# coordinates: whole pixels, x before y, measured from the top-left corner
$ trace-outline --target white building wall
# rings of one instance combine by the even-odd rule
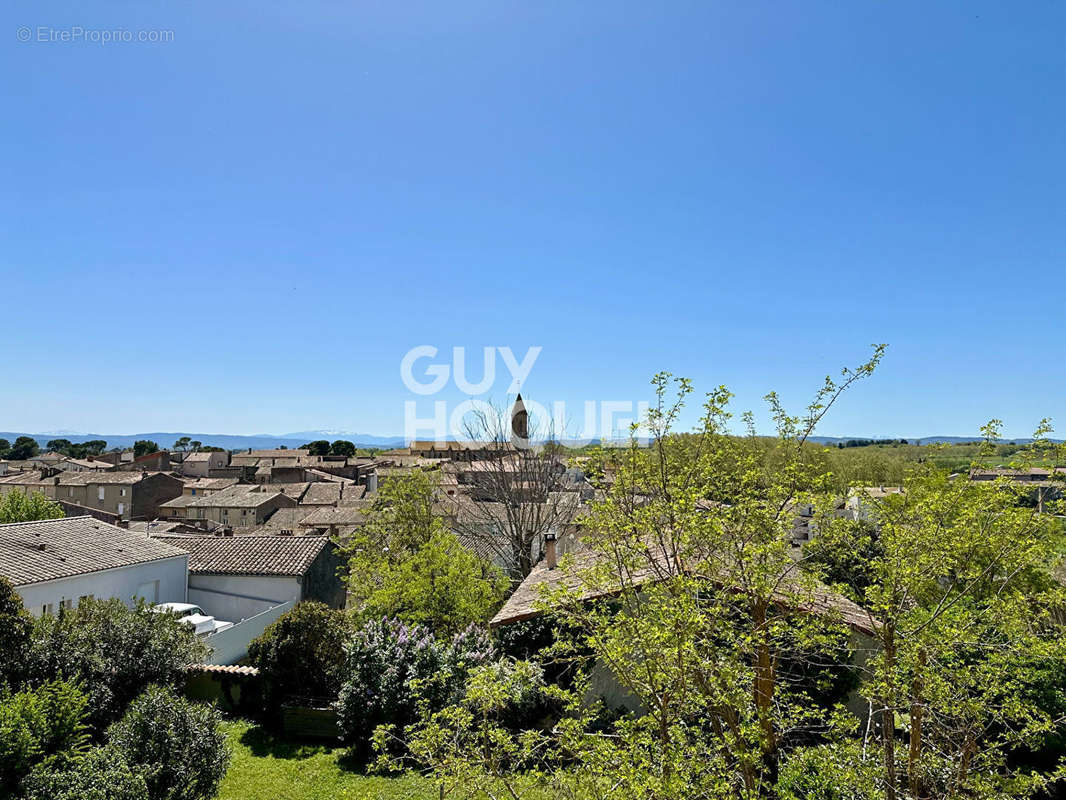
[[[72,608],[82,596],[92,595],[97,599],[119,598],[129,607],[135,606],[135,597],[140,596],[149,602],[186,602],[188,555],[181,555],[165,559],[39,583],[16,586],[16,590],[22,598],[25,608],[36,616],[40,616],[49,604],[53,613],[58,613],[61,601]]]
[[[250,618],[279,604],[292,601],[297,602],[301,599],[301,584],[299,579],[294,577],[258,576],[242,576],[218,574],[189,574],[188,602],[201,606],[205,612],[219,620],[235,622]]]
[[[204,639],[211,648],[211,653],[206,660],[206,664],[234,664],[247,657],[249,643],[261,635],[267,627],[292,608],[296,604],[290,601],[273,607],[220,632],[209,635]]]

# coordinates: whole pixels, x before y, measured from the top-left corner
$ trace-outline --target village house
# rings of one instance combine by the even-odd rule
[[[115,467],[115,465],[105,460],[96,459],[95,457],[90,456],[83,459],[77,458],[68,458],[59,464],[59,467],[65,471],[78,472],[101,472],[112,471]]]
[[[161,450],[156,452],[147,454],[128,460],[122,460],[117,467],[118,470],[129,471],[170,471],[172,466],[169,452],[165,450]]]
[[[66,471],[52,476],[47,476],[39,470],[11,475],[0,479],[0,495],[12,490],[28,494],[39,492],[52,499],[68,505],[107,513],[119,520],[150,519],[158,516],[161,504],[180,495],[182,491],[182,481],[168,473]]]
[[[39,469],[40,468],[46,469],[50,468],[55,469],[61,469],[60,464],[68,458],[60,453],[52,451],[47,451],[27,459],[31,468]]]
[[[338,573],[342,561],[329,537],[259,536],[157,536],[154,540],[189,553],[188,602],[199,604],[217,617],[235,621],[247,619],[283,603],[317,600],[335,608],[343,608],[345,600],[344,582]]]
[[[184,479],[183,495],[191,497],[204,497],[230,487],[238,484],[237,478],[220,478],[202,477],[192,480]]]
[[[297,501],[291,494],[287,494],[284,486],[264,490],[258,485],[237,484],[202,497],[182,495],[160,505],[160,515],[171,519],[202,520],[224,526],[251,526],[264,524],[277,509],[297,506]]]
[[[118,599],[132,607],[138,599],[148,602],[184,602],[186,598],[188,554],[180,548],[85,516],[0,525],[0,575],[11,582],[28,610],[36,616],[75,607],[85,598]]]
[[[197,451],[185,455],[181,463],[181,473],[186,476],[206,478],[210,476],[214,470],[223,469],[229,465],[229,455],[224,451]]]
[[[565,589],[581,602],[590,602],[610,597],[618,593],[620,586],[602,582],[586,583],[586,577],[599,562],[601,555],[578,545],[567,548],[569,559],[561,559],[562,551],[554,535],[548,535],[543,542],[544,555],[488,624],[493,628],[511,625],[543,614],[542,601],[546,593]],[[795,582],[791,573],[783,573],[778,584],[778,602],[800,613],[821,615],[836,620],[850,630],[857,658],[864,658],[872,649],[876,622],[868,611],[827,586],[817,583],[812,587],[798,587],[794,595],[787,590]],[[671,565],[673,557],[649,538],[646,565],[629,569],[627,581],[632,589],[652,584],[677,571]],[[602,664],[594,664],[590,674],[591,688],[590,697],[604,697],[610,706],[639,710],[638,703]],[[868,710],[857,694],[848,699],[848,708],[862,720]]]

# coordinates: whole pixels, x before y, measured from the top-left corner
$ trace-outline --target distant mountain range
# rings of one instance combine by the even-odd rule
[[[152,440],[162,448],[171,448],[178,439],[186,436],[207,446],[213,446],[233,450],[247,449],[296,448],[310,441],[325,439],[331,441],[343,439],[353,442],[357,447],[386,449],[403,446],[405,438],[335,431],[306,431],[280,435],[261,434],[253,435],[242,435],[178,432],[148,432],[124,435],[108,434],[41,433],[9,432],[0,431],[0,437],[12,442],[20,436],[32,436],[43,450],[49,440],[61,438],[77,443],[93,440],[107,440],[107,449],[132,447],[136,440]]]
[[[296,448],[311,441],[344,439],[353,442],[357,447],[387,449],[404,446],[406,442],[403,436],[380,436],[340,430],[313,430],[274,435],[269,434],[243,435],[178,432],[149,432],[124,435],[108,434],[88,434],[60,431],[30,434],[23,432],[0,432],[0,437],[12,442],[20,436],[32,436],[43,450],[51,439],[64,438],[76,443],[101,439],[107,441],[107,448],[131,448],[136,440],[148,439],[155,442],[162,448],[171,448],[176,440],[186,436],[205,445],[225,448],[229,450],[256,449]],[[819,443],[833,445],[853,440],[907,439],[910,444],[961,443],[981,441],[979,437],[943,436],[912,437],[856,436],[833,437],[816,436],[810,439]],[[1003,439],[1002,441],[1023,444],[1031,442],[1031,438]]]

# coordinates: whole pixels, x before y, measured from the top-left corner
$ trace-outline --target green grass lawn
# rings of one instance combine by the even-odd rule
[[[379,798],[383,800],[436,800],[438,793],[436,785],[429,780],[413,774],[394,777],[369,776],[343,767],[344,748],[311,743],[296,742],[275,736],[261,727],[245,721],[233,721],[225,724],[225,730],[233,753],[231,763],[218,795],[218,800],[373,800]]]

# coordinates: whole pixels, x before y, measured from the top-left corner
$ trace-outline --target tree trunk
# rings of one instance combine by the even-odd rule
[[[754,603],[753,616],[756,638],[756,654],[754,692],[754,697],[762,734],[762,755],[764,776],[768,785],[772,786],[777,782],[778,765],[777,738],[773,720],[772,707],[775,688],[774,669],[766,632],[767,616],[767,602],[760,598]]]
[[[912,685],[912,696],[910,706],[910,734],[908,760],[908,776],[910,793],[915,800],[922,800],[925,796],[923,781],[921,780],[919,763],[922,749],[923,699],[923,675],[927,660],[927,651],[923,648],[919,650],[918,661],[918,667]]]
[[[886,691],[882,701],[881,719],[885,792],[885,800],[896,800],[896,785],[894,723],[895,700],[893,688],[895,661],[895,631],[892,623],[886,623],[883,632],[883,637]]]

